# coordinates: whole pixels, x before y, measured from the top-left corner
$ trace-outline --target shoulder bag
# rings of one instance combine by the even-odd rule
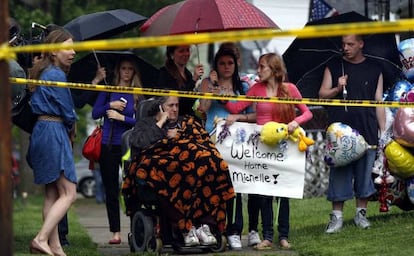
[[[12,105],[12,111],[11,115],[13,124],[17,126],[21,129],[31,134],[34,126],[37,120],[37,115],[32,112],[31,105],[31,99],[32,93],[29,89],[25,89],[24,93],[23,95],[19,95],[13,100]]]
[[[87,138],[83,146],[82,151],[82,155],[87,159],[90,161],[90,167],[93,167],[93,163],[95,162],[99,162],[101,151],[102,131],[102,127],[99,123],[97,126]]]

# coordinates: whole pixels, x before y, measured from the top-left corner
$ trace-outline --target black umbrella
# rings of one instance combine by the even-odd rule
[[[125,9],[116,9],[107,11],[93,13],[80,16],[74,19],[65,25],[64,26],[74,37],[78,41],[102,39],[108,38],[129,30],[137,26],[142,22],[144,22],[148,18],[141,15]]]
[[[115,66],[120,60],[125,58],[134,60],[140,72],[140,76],[143,87],[150,88],[154,88],[157,80],[158,73],[158,69],[148,62],[129,51],[96,51],[88,54],[72,64],[68,76],[68,80],[72,82],[87,83],[91,83],[96,74],[98,66],[98,60],[102,68],[105,67],[106,71],[108,84],[112,84]],[[74,102],[76,107],[80,108],[87,104],[93,106],[98,93],[97,91],[92,91],[76,89],[71,89]]]
[[[325,65],[331,58],[342,57],[342,41],[341,37],[325,37],[323,38],[295,39],[283,55],[283,58],[287,69],[289,81],[295,83],[300,91],[303,97],[310,98],[318,98],[318,93],[322,81]],[[363,51],[366,57],[376,59],[383,66],[384,86],[384,91],[392,86],[400,77],[402,73],[398,50],[394,33],[388,33],[386,34],[381,34],[363,35],[365,44]],[[307,23],[305,26],[343,23],[362,22],[367,22],[372,20],[355,12],[350,12],[328,18],[322,19]]]

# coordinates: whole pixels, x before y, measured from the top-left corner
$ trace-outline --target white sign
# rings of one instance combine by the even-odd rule
[[[235,191],[239,193],[257,194],[300,199],[303,198],[303,193],[305,174],[305,152],[299,152],[297,143],[288,140],[273,147],[261,143],[260,136],[261,126],[254,124],[237,122],[228,127],[227,136],[220,142],[220,134],[223,130],[224,121],[217,124],[216,137],[216,147],[229,165],[230,173]]]

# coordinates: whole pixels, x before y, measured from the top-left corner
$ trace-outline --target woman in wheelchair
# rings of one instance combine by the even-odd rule
[[[220,233],[225,230],[226,212],[226,201],[235,196],[229,173],[227,164],[222,158],[215,146],[210,140],[209,135],[200,123],[189,116],[178,116],[179,97],[168,96],[156,98],[148,109],[148,117],[138,119],[130,137],[130,141],[133,159],[124,182],[124,191],[136,185],[141,179],[159,195],[161,204],[167,204],[178,213],[171,218],[171,211],[162,210],[173,220],[175,228],[181,231],[185,246],[206,245],[218,244],[216,238],[212,233]],[[137,190],[129,189],[131,193]]]

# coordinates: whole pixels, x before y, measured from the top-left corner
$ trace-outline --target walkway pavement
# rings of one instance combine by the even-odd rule
[[[98,250],[102,253],[103,256],[119,256],[126,255],[130,253],[127,236],[130,229],[130,220],[125,214],[121,213],[121,225],[122,243],[119,245],[109,245],[107,241],[111,238],[111,234],[109,231],[105,205],[103,204],[98,204],[92,199],[87,199],[79,198],[74,205],[75,211],[78,216],[80,224],[84,226],[92,239],[98,246]],[[242,237],[243,250],[239,251],[231,251],[227,250],[226,252],[220,253],[220,255],[238,255],[242,256],[253,255],[271,255],[294,256],[299,255],[295,252],[290,250],[289,251],[277,249],[262,251],[259,252],[247,247],[247,237]],[[204,253],[198,250],[194,250],[194,253],[190,252],[185,254],[187,256],[195,255],[200,256],[200,254],[207,256],[214,255],[219,255],[216,253]],[[177,255],[173,250],[164,250],[169,255]]]

